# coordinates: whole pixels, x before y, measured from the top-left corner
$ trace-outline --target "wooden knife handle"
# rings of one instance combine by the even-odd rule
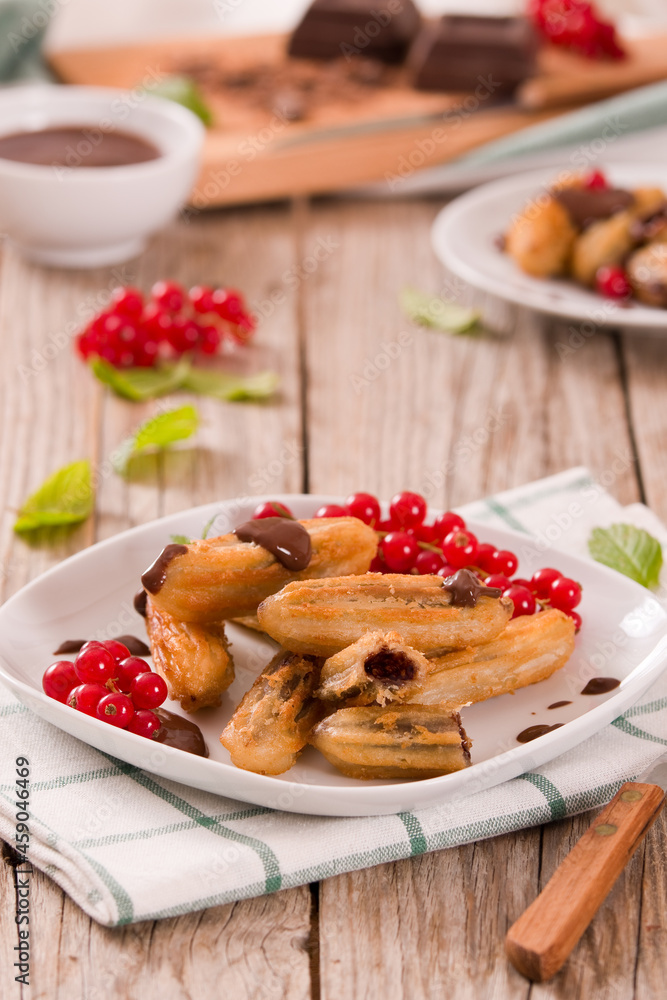
[[[540,894],[511,927],[505,941],[507,955],[518,971],[531,980],[540,982],[551,978],[561,967],[582,935],[628,861],[659,814],[665,800],[665,793],[657,785],[628,782],[623,786],[569,853]]]

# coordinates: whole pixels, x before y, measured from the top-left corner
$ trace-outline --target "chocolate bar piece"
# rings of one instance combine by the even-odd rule
[[[314,59],[350,58],[356,56],[377,59],[387,63],[400,63],[404,59],[410,45],[418,33],[421,18],[412,0],[380,0],[376,3],[359,0],[314,0],[290,38],[288,49],[289,55]]]
[[[409,53],[408,63],[416,89],[442,91],[474,91],[481,82],[494,97],[511,95],[520,83],[535,73],[537,46],[537,38],[529,21],[522,17],[484,17],[447,15],[437,20],[425,22]]]

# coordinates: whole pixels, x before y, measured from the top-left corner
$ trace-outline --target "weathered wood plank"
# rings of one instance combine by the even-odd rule
[[[667,451],[667,395],[665,391],[665,379],[667,375],[667,340],[664,335],[644,336],[626,334],[622,342],[622,351],[627,373],[628,404],[634,431],[637,452],[640,463],[646,502],[663,520],[667,519],[667,466],[665,462]]]

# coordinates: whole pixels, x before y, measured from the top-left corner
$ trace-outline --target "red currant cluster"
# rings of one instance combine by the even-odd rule
[[[510,550],[500,550],[491,544],[480,542],[457,513],[447,511],[437,516],[432,524],[425,524],[428,510],[426,500],[417,493],[404,491],[393,496],[389,508],[389,518],[382,520],[379,500],[369,493],[354,493],[347,498],[345,505],[329,504],[320,507],[313,516],[317,518],[352,516],[375,528],[379,536],[378,551],[370,566],[370,572],[449,576],[463,568],[472,569],[488,586],[499,587],[514,603],[514,617],[531,614],[547,606],[561,610],[573,619],[578,631],[581,626],[581,617],[575,610],[581,599],[581,586],[551,567],[540,569],[529,580],[513,577],[518,568],[518,557]],[[278,500],[261,503],[254,511],[253,518],[276,517],[293,517],[292,512]]]
[[[529,0],[528,11],[541,34],[552,43],[572,50],[586,57],[594,59],[621,59],[625,57],[625,53],[618,40],[614,25],[603,20],[593,4],[587,0]]]
[[[152,287],[150,299],[145,302],[141,292],[131,287],[120,287],[114,290],[110,307],[96,315],[78,336],[76,342],[77,351],[84,360],[96,355],[118,368],[137,367],[152,367],[160,360],[178,357],[189,352],[200,352],[206,355],[216,354],[223,343],[245,343],[253,333],[256,324],[240,293],[229,289],[194,286],[188,293],[174,281],[159,281]]]
[[[73,663],[67,660],[56,661],[47,668],[42,679],[43,691],[50,697],[77,710],[140,736],[154,738],[162,723],[152,710],[163,704],[168,694],[167,684],[143,659],[131,655],[126,646],[114,639],[102,642],[91,641],[84,644]]]

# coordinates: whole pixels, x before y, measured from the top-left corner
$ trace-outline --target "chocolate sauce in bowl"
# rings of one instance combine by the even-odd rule
[[[474,572],[463,568],[452,575],[443,579],[443,588],[449,591],[451,595],[451,606],[458,607],[475,607],[480,596],[487,596],[500,599],[503,591],[499,588],[485,586]]]
[[[596,677],[589,680],[585,687],[581,692],[582,695],[599,695],[607,693],[620,685],[620,680],[610,677]]]
[[[208,757],[209,753],[202,733],[198,726],[192,721],[163,708],[158,708],[151,710],[161,719],[161,726],[154,738],[155,741],[199,756]]]
[[[539,724],[528,727],[521,732],[516,736],[516,740],[520,743],[526,743],[538,738],[563,726],[563,723],[557,723],[553,725]]]
[[[166,581],[167,568],[173,559],[188,552],[188,547],[184,545],[176,543],[169,543],[162,551],[156,560],[142,576],[141,581],[146,591],[152,594],[158,593]]]
[[[299,571],[308,567],[312,554],[312,543],[308,531],[297,521],[281,517],[269,517],[250,520],[238,526],[234,531],[240,541],[255,543],[266,549],[289,571]]]
[[[103,132],[97,126],[75,125],[23,131],[0,136],[0,158],[28,164],[46,166],[96,168],[124,166],[146,162],[159,158],[161,153],[154,144],[137,135],[115,129]]]

